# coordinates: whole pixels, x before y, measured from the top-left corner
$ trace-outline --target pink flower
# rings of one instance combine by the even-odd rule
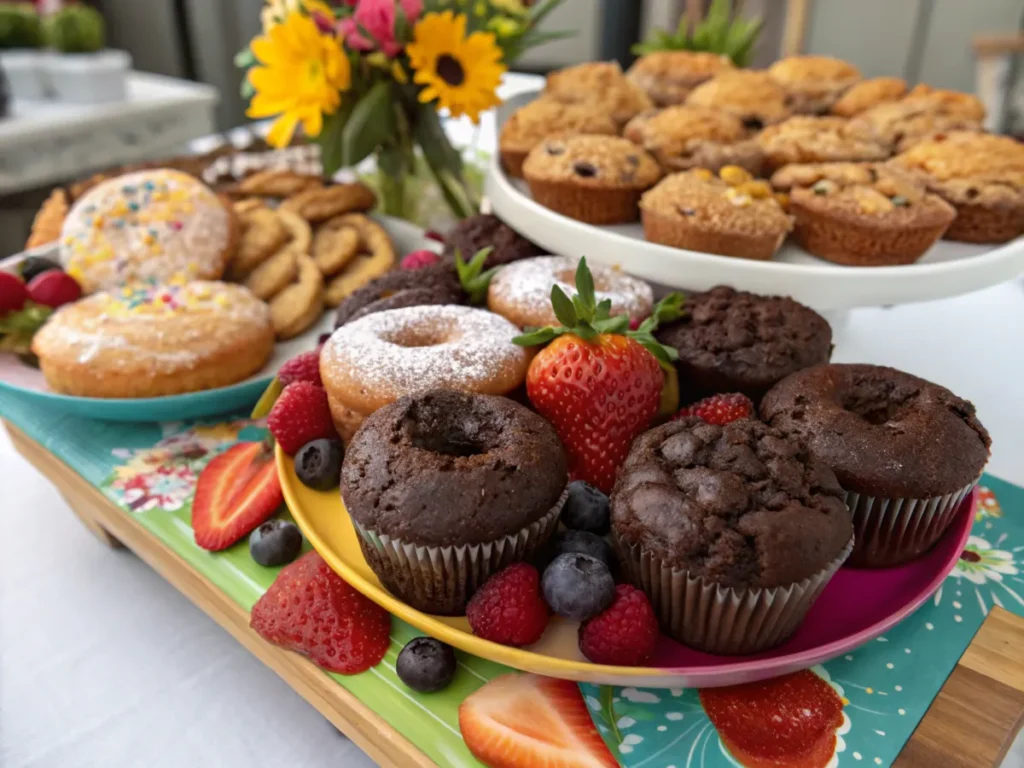
[[[341,20],[338,25],[339,31],[344,37],[347,46],[355,50],[368,51],[378,48],[389,57],[394,57],[402,50],[402,44],[396,41],[394,33],[396,14],[396,0],[357,0],[356,10],[353,17]],[[422,0],[398,0],[410,24],[414,24],[422,11]],[[365,29],[373,39],[368,39],[360,32],[360,28]],[[351,4],[356,4],[349,0],[345,0]]]

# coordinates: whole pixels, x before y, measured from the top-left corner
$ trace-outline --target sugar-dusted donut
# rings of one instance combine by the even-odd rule
[[[505,267],[491,280],[488,293],[488,308],[520,327],[539,327],[558,324],[551,305],[551,289],[556,284],[569,296],[575,294],[574,279],[577,262],[561,256],[544,256],[518,261]],[[614,269],[591,265],[597,302],[608,299],[612,301],[611,315],[628,314],[633,321],[641,321],[650,315],[653,305],[653,292],[648,284]]]
[[[86,293],[115,287],[140,279],[152,279],[162,283],[178,275],[193,279],[217,279],[221,277],[234,250],[238,235],[235,214],[215,193],[194,177],[168,168],[137,172],[113,178],[98,184],[77,201],[64,220],[60,243],[60,257],[66,270],[80,283]]]
[[[520,330],[505,319],[484,310],[454,305],[430,305],[400,308],[371,314],[336,329],[321,352],[320,372],[338,431],[346,441],[352,437],[366,416],[403,396],[434,389],[448,389],[481,394],[505,395],[523,383],[530,360],[530,352],[512,342]]]
[[[264,367],[272,352],[274,339],[269,307],[243,287],[219,282],[180,280],[172,284],[136,283],[129,287],[94,294],[58,310],[34,336],[33,348],[49,387],[56,392],[83,397],[134,398],[161,396],[222,387],[242,380]]]

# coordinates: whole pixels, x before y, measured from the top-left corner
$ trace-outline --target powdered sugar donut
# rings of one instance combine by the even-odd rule
[[[97,185],[76,202],[64,221],[60,243],[60,257],[66,270],[79,282],[86,293],[119,286],[137,279],[153,279],[161,283],[179,275],[192,279],[216,279],[222,276],[235,246],[237,234],[234,214],[215,193],[194,177],[174,170],[159,169],[136,172],[110,179]]]
[[[558,324],[550,300],[552,286],[557,285],[569,296],[575,293],[574,283],[577,261],[558,256],[544,256],[514,262],[497,273],[490,283],[488,294],[488,308],[520,327],[539,327]],[[610,299],[612,303],[611,315],[628,314],[632,320],[641,321],[651,314],[653,303],[653,292],[648,284],[614,269],[591,265],[597,302]]]
[[[368,315],[336,329],[321,352],[320,371],[338,431],[346,441],[354,434],[366,416],[403,396],[432,389],[448,389],[481,394],[503,395],[522,385],[531,357],[528,350],[513,343],[520,330],[505,319],[481,309],[452,305],[427,305],[388,310]]]
[[[56,392],[85,397],[136,398],[170,395],[224,386],[243,380],[263,367],[272,353],[274,338],[269,307],[241,286],[217,282],[197,281],[186,284],[183,278],[171,284],[142,283],[112,291],[99,292],[59,309],[33,337],[33,348],[49,387]]]

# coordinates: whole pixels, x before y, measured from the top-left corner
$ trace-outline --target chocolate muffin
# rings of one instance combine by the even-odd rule
[[[686,314],[679,320],[666,326],[656,334],[659,341],[677,349],[681,402],[687,403],[715,393],[738,392],[745,394],[756,404],[776,382],[793,372],[829,360],[832,347],[832,331],[826,320],[811,309],[787,297],[764,296],[719,286],[707,292],[690,295],[685,302]]]
[[[538,415],[506,398],[438,390],[399,399],[368,417],[347,448],[341,479],[341,495],[352,519],[368,564],[391,592],[415,608],[432,614],[461,615],[470,596],[488,577],[511,562],[527,559],[554,533],[567,482],[567,460],[554,428]]]
[[[863,566],[888,566],[905,562],[930,549],[945,532],[961,503],[978,480],[990,454],[990,437],[975,415],[974,406],[943,387],[892,368],[860,364],[830,364],[806,369],[784,379],[767,394],[761,403],[761,417],[784,433],[806,441],[812,452],[832,468],[845,492],[857,532],[857,543],[850,563]]]
[[[620,472],[611,498],[612,536],[628,577],[647,593],[665,630],[682,643],[708,652],[724,654],[754,653],[782,643],[793,633],[818,595],[851,551],[853,528],[835,475],[800,442],[754,419],[743,419],[720,427],[690,416],[650,430],[637,438]]]
[[[338,328],[347,323],[376,312],[413,306],[461,304],[466,303],[466,295],[462,288],[454,266],[450,264],[440,264],[415,270],[395,270],[384,274],[346,297],[337,308],[334,327]]]
[[[485,262],[485,269],[544,254],[541,248],[520,235],[494,215],[488,214],[480,214],[464,219],[457,223],[447,237],[444,256],[453,262],[456,251],[460,252],[463,259],[467,261],[482,248],[490,246],[494,248]]]

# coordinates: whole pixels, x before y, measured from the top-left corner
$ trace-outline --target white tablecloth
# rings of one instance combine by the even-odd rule
[[[0,438],[0,505],[0,766],[7,768],[146,767],[283,766],[363,768],[372,762],[279,679],[131,553],[104,549],[77,521],[57,492],[13,451],[5,435]],[[995,442],[989,472],[1024,486],[1024,414],[1019,395],[1024,375],[1024,282],[1019,280],[970,295],[938,302],[887,309],[855,310],[837,331],[835,359],[893,365],[938,382],[974,401]],[[1024,767],[1021,741],[1005,766]]]

